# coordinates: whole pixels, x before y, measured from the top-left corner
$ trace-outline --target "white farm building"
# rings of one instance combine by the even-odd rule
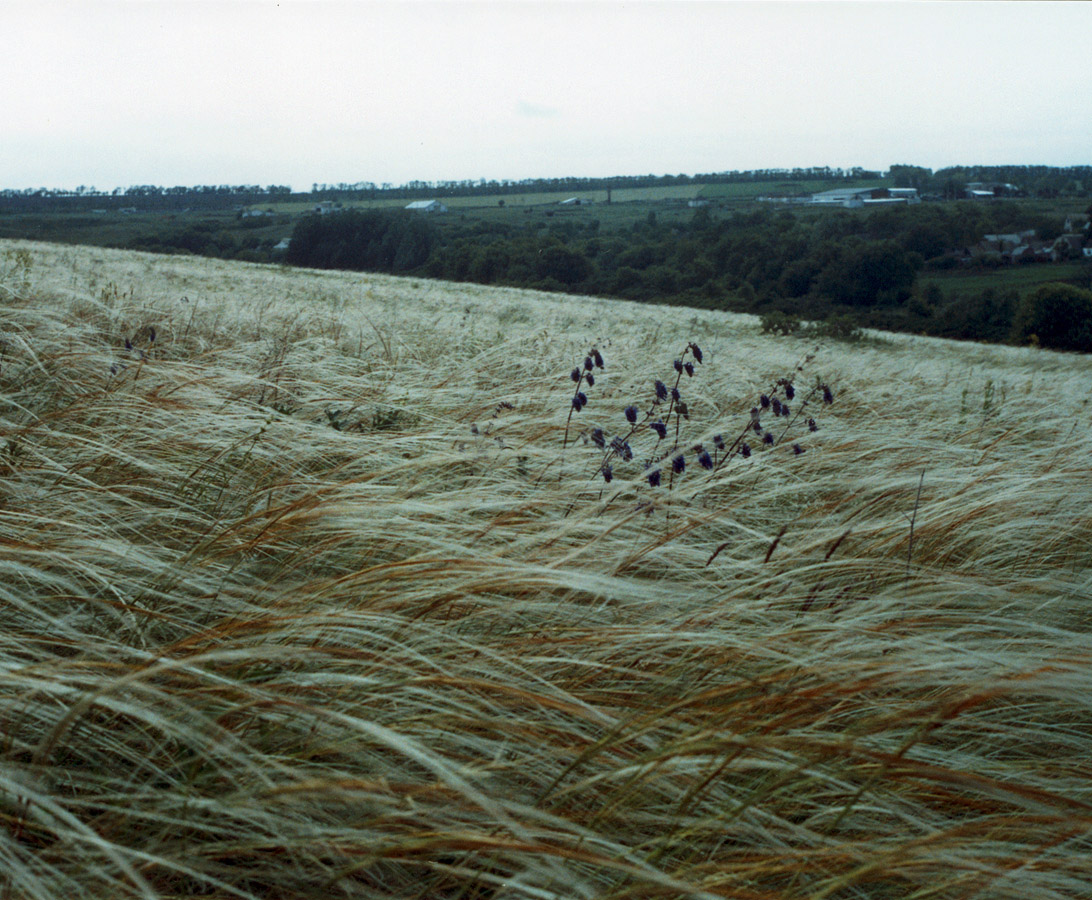
[[[810,202],[814,204],[839,206],[847,208],[858,208],[868,205],[899,203],[919,203],[920,198],[915,188],[888,188],[882,187],[864,188],[856,187],[830,190],[812,195]]]
[[[412,202],[405,207],[406,210],[427,213],[442,213],[447,211],[447,207],[438,200],[422,200]]]

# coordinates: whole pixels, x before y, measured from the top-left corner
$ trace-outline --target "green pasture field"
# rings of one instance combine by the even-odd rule
[[[1004,266],[993,269],[967,271],[955,270],[922,272],[919,277],[919,283],[922,289],[931,284],[937,285],[947,297],[952,298],[962,295],[977,295],[990,288],[998,292],[1012,289],[1022,294],[1035,289],[1042,284],[1054,282],[1063,282],[1086,288],[1092,287],[1092,266],[1079,262],[1064,263],[1048,263]]]
[[[710,184],[702,187],[698,196],[713,200],[748,200],[763,196],[792,196],[816,193],[838,188],[882,186],[895,186],[892,179],[875,178],[857,181],[851,180],[835,182],[815,180],[806,181],[764,182],[747,182],[720,184]]]
[[[506,207],[532,207],[554,205],[572,197],[592,201],[593,205],[605,205],[607,200],[607,190],[512,193],[492,196],[435,197],[451,210],[474,209],[496,207],[502,199]],[[698,184],[660,187],[622,188],[614,189],[611,194],[612,203],[653,202],[668,200],[687,200],[698,196],[706,186]],[[403,208],[413,201],[402,199],[386,199],[351,201],[344,203],[345,208]],[[311,211],[316,203],[292,201],[272,204],[268,206],[278,212],[301,214]]]

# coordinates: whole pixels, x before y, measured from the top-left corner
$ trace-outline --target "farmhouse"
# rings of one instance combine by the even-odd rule
[[[447,212],[447,207],[438,200],[422,200],[412,202],[405,207],[406,210],[425,213],[427,214]]]

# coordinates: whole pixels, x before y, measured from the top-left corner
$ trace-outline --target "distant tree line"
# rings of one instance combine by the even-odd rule
[[[882,173],[857,167],[846,169],[826,167],[779,168],[699,174],[629,175],[593,177],[532,178],[517,180],[495,180],[426,181],[416,180],[397,186],[389,183],[377,184],[369,182],[325,184],[313,183],[311,193],[317,199],[337,199],[360,200],[385,198],[410,199],[443,198],[457,196],[495,196],[514,193],[586,192],[613,189],[675,186],[698,184],[758,183],[798,180],[839,182],[848,180],[879,179]]]
[[[72,190],[40,188],[10,189],[0,190],[0,213],[55,212],[85,212],[96,208],[115,209],[136,205],[145,210],[218,209],[239,205],[250,205],[286,199],[292,195],[291,187],[283,185],[208,185],[167,187],[152,185],[134,185],[126,188],[119,187],[108,191],[101,191],[93,187],[80,186]]]
[[[138,185],[102,190],[82,185],[73,190],[44,188],[0,189],[0,213],[117,208],[138,203],[142,209],[211,209],[281,200],[310,201],[329,200],[354,201],[385,199],[424,199],[454,197],[489,197],[515,193],[589,192],[613,189],[682,186],[696,184],[770,183],[800,181],[840,183],[882,178],[884,173],[859,167],[842,168],[820,167],[752,169],[693,174],[627,175],[517,179],[413,180],[400,185],[367,181],[312,184],[309,192],[294,192],[286,185],[216,185],[176,186]],[[898,187],[914,187],[924,194],[959,200],[968,185],[976,183],[1012,184],[1020,195],[1037,197],[1092,196],[1092,166],[959,166],[937,170],[897,163],[886,173]]]

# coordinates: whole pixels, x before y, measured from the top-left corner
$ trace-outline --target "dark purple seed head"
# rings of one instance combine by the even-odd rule
[[[577,397],[580,402],[580,406],[583,407],[587,405],[588,399],[586,395],[582,391],[577,393]]]
[[[691,342],[689,346],[693,355],[695,359],[699,364],[703,362],[703,354],[700,348],[697,344]]]
[[[590,371],[585,374],[585,379],[589,387],[594,386],[595,380],[593,375]]]
[[[668,390],[665,384],[658,379],[655,383],[655,389],[657,400],[662,401],[666,400],[668,396]]]
[[[650,426],[656,433],[660,439],[665,439],[667,434],[667,429],[665,424],[662,421],[652,422]]]
[[[751,457],[751,449],[749,445],[744,442],[741,446],[740,451],[741,455],[745,458]]]
[[[704,451],[699,455],[698,460],[699,464],[706,470],[711,470],[714,465],[712,458],[707,451]]]
[[[623,442],[621,453],[622,458],[626,461],[631,461],[634,456],[632,449],[628,442]]]
[[[602,474],[605,482],[610,483],[613,477],[612,468],[608,465],[604,465],[602,469]]]
[[[659,469],[655,469],[647,475],[649,485],[653,487],[659,486],[661,482],[661,473]]]
[[[723,438],[721,434],[718,434],[713,436],[713,442],[716,449],[721,450],[725,449],[725,446]]]
[[[572,398],[572,407],[577,413],[581,410],[583,406],[583,402],[581,398],[585,395],[579,392]]]
[[[794,454],[799,455],[805,452],[804,448],[801,447],[798,443],[794,443],[792,446]]]
[[[794,398],[795,393],[794,388],[791,382],[786,384],[784,389],[786,398],[790,400]]]
[[[781,416],[781,402],[778,398],[774,397],[771,402],[773,412],[775,416]]]
[[[762,428],[761,423],[757,420],[752,422],[752,426],[753,431],[757,434],[762,434]]]
[[[594,362],[591,356],[587,356],[584,361],[584,370],[588,371],[592,370],[594,366]]]
[[[612,451],[620,455],[621,455],[626,445],[620,436],[614,436],[611,441],[610,446]]]
[[[756,407],[751,407],[750,414],[752,422],[759,421],[760,413],[759,409]]]
[[[625,408],[624,413],[627,420],[630,424],[635,424],[638,416],[638,411],[635,405],[630,405]]]
[[[671,397],[675,402],[679,402],[681,399],[681,395],[677,387],[673,387],[671,390]]]
[[[782,404],[781,411],[781,415],[785,417],[790,416],[791,411],[789,406],[786,402],[786,404]]]
[[[833,403],[833,395],[830,389],[827,385],[822,385],[823,400],[824,404],[829,405]]]
[[[592,357],[596,366],[599,368],[603,368],[604,364],[603,358],[600,352],[596,349],[592,351]]]
[[[807,422],[809,430],[810,431],[815,433],[818,429],[817,423],[815,422],[814,418],[809,418]]]
[[[762,394],[760,398],[760,404],[763,409],[768,409],[771,403],[770,399],[766,394]]]
[[[693,377],[695,371],[694,364],[688,361],[684,365],[684,369],[689,377]]]
[[[675,473],[682,473],[685,469],[685,465],[686,465],[684,456],[680,454],[673,458],[672,463],[672,468]]]
[[[580,381],[581,375],[579,368],[573,368],[570,374],[571,379],[574,383]]]
[[[601,449],[605,447],[605,438],[604,433],[601,428],[597,427],[592,429],[590,436],[591,439],[594,444]]]
[[[683,364],[681,359],[675,359],[673,363],[674,369],[675,367],[676,372],[681,373],[683,370]]]
[[[769,445],[773,445],[774,441],[773,435],[768,432],[763,436],[763,443]]]

